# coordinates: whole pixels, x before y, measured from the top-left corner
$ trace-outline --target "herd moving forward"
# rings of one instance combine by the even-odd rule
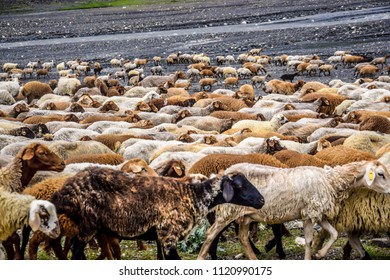
[[[267,252],[275,246],[280,259],[287,257],[282,244],[285,221],[302,220],[306,245],[304,259],[323,258],[342,231],[347,233],[349,242],[344,249],[344,257],[349,259],[351,249],[356,250],[361,258],[370,258],[359,240],[362,234],[390,234],[390,84],[388,56],[373,58],[338,50],[324,62],[319,55],[264,55],[262,49],[254,49],[244,54],[210,57],[205,54],[173,53],[164,58],[156,56],[151,59],[115,59],[105,62],[84,62],[79,59],[66,62],[29,62],[24,69],[18,67],[24,63],[4,63],[0,77],[0,107],[0,240],[9,259],[22,259],[28,245],[29,259],[36,259],[39,245],[44,242],[53,249],[57,258],[66,259],[71,248],[73,259],[86,259],[85,246],[95,239],[101,249],[98,259],[121,259],[122,239],[137,239],[139,250],[147,249],[141,240],[157,241],[157,259],[180,259],[176,243],[186,237],[197,224],[207,216],[210,225],[198,258],[217,258],[216,246],[221,231],[232,222],[239,224],[238,236],[248,259],[256,259],[258,250],[249,237],[249,226],[253,221],[271,224],[275,238],[266,245]],[[346,76],[341,79],[332,79],[341,68]],[[322,228],[316,239],[313,232],[316,223]],[[274,73],[287,67],[287,73],[277,78]],[[328,234],[331,239],[322,246]],[[18,232],[22,228],[22,243]]]

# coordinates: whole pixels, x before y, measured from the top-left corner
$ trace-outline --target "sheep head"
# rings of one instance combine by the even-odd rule
[[[37,143],[33,143],[23,148],[19,151],[18,156],[22,159],[23,165],[23,169],[27,174],[33,171],[35,172],[39,170],[54,171],[60,172],[64,170],[65,164],[63,160],[59,156],[52,152],[49,148],[44,145]]]
[[[33,200],[30,205],[29,218],[29,225],[33,231],[37,231],[37,230],[41,231],[53,239],[59,237],[60,233],[60,228],[57,215],[55,206],[51,202],[44,200]]]
[[[184,133],[180,135],[175,139],[178,141],[184,142],[187,143],[191,143],[195,142],[195,138],[194,140],[188,133]]]
[[[259,192],[253,184],[241,173],[232,173],[223,175],[220,181],[220,185],[222,193],[216,197],[215,201],[212,206],[222,203],[228,202],[233,204],[251,207],[259,209],[264,205],[264,198]]]
[[[35,134],[30,128],[26,127],[21,127],[17,129],[14,130],[17,132],[17,135],[32,139],[33,139],[37,136]]]
[[[285,148],[281,143],[279,138],[277,137],[271,137],[265,140],[266,144],[266,146],[267,154],[271,154],[272,155],[277,152],[282,150],[286,150],[286,146]]]
[[[217,143],[218,141],[216,137],[212,135],[206,135],[202,138],[204,138],[204,143],[210,145]]]
[[[170,161],[169,161],[159,175],[161,176],[177,178],[181,178],[185,176],[185,173],[186,169],[184,163],[178,160],[172,160]]]
[[[158,174],[147,164],[145,160],[138,158],[134,158],[132,159],[127,161],[121,168],[122,171],[130,174],[134,174],[144,176],[158,176]]]
[[[363,186],[378,192],[381,193],[390,194],[390,175],[388,170],[385,165],[378,161],[373,161],[371,162],[365,162],[362,166],[358,166],[360,173],[356,180],[355,184],[359,185],[363,185]]]
[[[109,102],[104,103],[102,107],[98,110],[101,112],[115,111],[119,111],[120,109],[116,103],[112,101],[107,101]]]

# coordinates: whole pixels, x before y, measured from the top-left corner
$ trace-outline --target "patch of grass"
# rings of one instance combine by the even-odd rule
[[[141,0],[113,0],[111,1],[89,1],[85,3],[81,3],[69,6],[62,9],[63,10],[85,9],[99,8],[112,7],[122,7],[127,6],[144,5],[161,4],[165,4],[181,2],[186,2],[182,0],[151,0],[147,1]]]

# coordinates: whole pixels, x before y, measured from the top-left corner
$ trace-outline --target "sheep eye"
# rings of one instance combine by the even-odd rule
[[[383,177],[384,180],[385,178],[385,177],[383,173],[382,172],[378,172],[377,175],[381,177]]]

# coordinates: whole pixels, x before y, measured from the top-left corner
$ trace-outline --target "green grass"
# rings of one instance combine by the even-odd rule
[[[136,241],[121,241],[122,259],[129,260],[154,260],[158,257],[155,242],[147,242],[148,250],[144,251],[138,251]],[[225,232],[226,242],[219,242],[218,253],[219,259],[230,260],[235,259],[235,256],[243,252],[242,248],[236,236],[233,228]],[[292,237],[283,237],[283,245],[288,260],[303,260],[305,248],[301,245],[295,244],[295,238],[299,236],[303,237],[303,231],[300,229],[291,229]],[[263,250],[265,245],[273,236],[271,230],[259,230],[259,240],[256,244],[257,248],[262,252],[258,255],[258,259],[271,260],[278,260],[278,256],[274,249],[267,253]],[[370,242],[364,242],[363,245],[373,259],[386,260],[390,260],[390,252],[389,248],[383,248],[370,244]],[[342,248],[346,241],[346,237],[340,237],[333,245],[325,258],[329,260],[342,260]],[[183,260],[196,260],[199,251],[182,251],[179,245],[179,254]],[[95,248],[91,248],[87,247],[86,252],[88,259],[95,259],[99,254],[99,250]],[[40,249],[38,255],[38,259],[48,260],[55,258],[53,253],[48,254]],[[358,259],[358,255],[354,252],[351,259]],[[70,253],[68,257],[70,258]]]
[[[100,8],[111,7],[126,7],[138,5],[144,5],[161,4],[165,4],[181,2],[187,2],[189,1],[179,0],[147,0],[149,1],[141,0],[113,0],[111,1],[89,1],[85,3],[80,3],[63,8],[62,10],[86,9]]]

